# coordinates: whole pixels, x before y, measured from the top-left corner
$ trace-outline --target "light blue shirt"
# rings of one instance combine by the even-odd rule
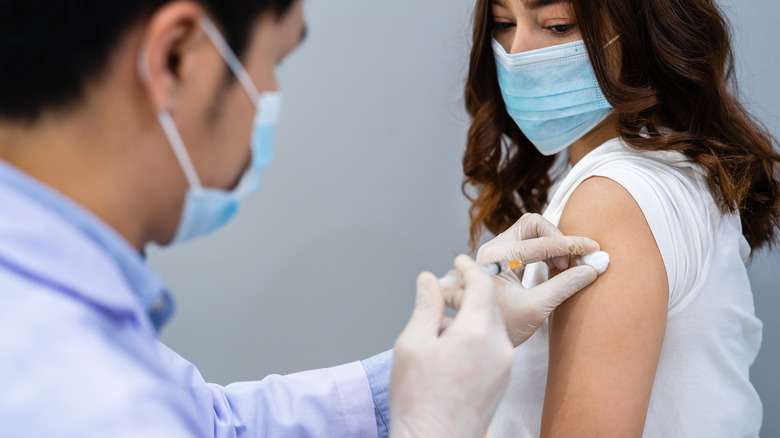
[[[148,266],[141,255],[107,225],[71,201],[0,160],[0,437],[387,437],[389,421],[388,392],[392,353],[388,352],[365,361],[287,376],[270,376],[261,381],[237,383],[223,387],[205,382],[196,367],[156,340],[159,328],[173,314],[173,301],[159,277]]]

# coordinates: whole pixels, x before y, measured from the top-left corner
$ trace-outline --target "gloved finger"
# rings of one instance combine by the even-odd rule
[[[565,256],[555,257],[545,261],[549,269],[555,269],[559,271],[563,271],[567,269],[571,264],[571,256]]]
[[[532,213],[526,213],[510,227],[480,248],[477,255],[477,261],[480,263],[486,263],[499,260],[485,260],[483,253],[487,250],[493,247],[501,247],[502,242],[506,244],[514,242],[543,237],[558,237],[563,236],[562,232],[550,222],[538,214]]]
[[[404,331],[405,334],[410,334],[414,339],[421,340],[426,340],[437,337],[439,333],[444,315],[444,299],[436,277],[432,273],[424,272],[418,276],[417,283],[417,292],[414,310],[410,319]]]
[[[517,221],[515,225],[518,229],[517,238],[520,240],[532,239],[542,237],[556,237],[563,236],[562,232],[550,222],[541,215],[533,213],[526,213]]]
[[[455,259],[455,267],[459,272],[465,282],[465,286],[457,319],[461,318],[466,319],[476,318],[483,321],[493,319],[497,314],[500,317],[495,295],[495,288],[493,280],[484,272],[480,265],[467,256],[461,255]]]
[[[442,321],[441,327],[439,333],[440,335],[446,331],[453,323],[455,319],[454,318],[454,317],[449,316],[445,316]]]
[[[485,248],[481,255],[482,261],[486,263],[504,260],[521,260],[526,265],[530,263],[547,260],[558,257],[566,257],[566,266],[561,266],[565,269],[568,265],[568,255],[584,255],[600,250],[599,243],[587,238],[570,236],[559,236],[557,237],[544,237],[501,244],[495,244],[488,248]]]
[[[542,216],[538,214],[526,213],[518,222],[521,232],[519,236],[520,240],[525,240],[543,237],[560,237],[564,235],[558,228]],[[566,269],[570,266],[570,259],[568,255],[565,256],[555,257],[547,261],[548,266],[562,271]]]
[[[545,319],[556,308],[572,296],[591,284],[597,279],[598,275],[595,269],[589,266],[579,266],[566,270],[544,283],[526,291],[526,294],[530,294],[533,301],[538,302],[538,310],[545,312]]]
[[[443,296],[445,304],[448,307],[455,310],[460,310],[465,291],[463,287],[458,288],[450,288],[442,289]]]

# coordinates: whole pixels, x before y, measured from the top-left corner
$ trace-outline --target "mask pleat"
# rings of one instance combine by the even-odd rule
[[[584,43],[579,41],[517,54],[509,55],[495,39],[493,43],[499,84],[507,111],[529,140],[546,156],[560,152],[611,115],[612,109],[602,92],[588,58]]]

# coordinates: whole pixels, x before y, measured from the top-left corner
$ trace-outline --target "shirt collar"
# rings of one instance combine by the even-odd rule
[[[81,206],[1,160],[0,161],[0,184],[13,190],[43,206],[63,221],[75,228],[106,253],[117,265],[130,289],[140,302],[157,331],[169,320],[174,311],[174,301],[161,279],[147,264],[143,255],[137,251],[113,229]]]

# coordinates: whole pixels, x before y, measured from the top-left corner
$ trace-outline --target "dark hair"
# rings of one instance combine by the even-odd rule
[[[633,149],[680,151],[706,171],[710,188],[724,212],[739,212],[743,233],[753,250],[774,241],[780,222],[779,155],[773,147],[776,141],[762,125],[750,115],[736,98],[729,30],[714,0],[572,0],[571,5],[601,88],[615,110],[621,136]],[[464,161],[464,194],[469,185],[477,187],[478,195],[471,198],[471,242],[474,247],[485,228],[494,233],[502,232],[526,212],[540,212],[546,204],[551,183],[549,174],[554,158],[541,155],[519,129],[507,112],[499,89],[491,44],[491,0],[477,0],[473,39],[466,90],[466,105],[472,119]],[[615,34],[620,34],[620,71],[610,73],[610,61],[603,48]],[[671,133],[660,128],[671,128]]]
[[[82,97],[87,83],[101,75],[108,66],[110,54],[126,31],[134,24],[171,0],[0,0],[0,119],[34,122],[44,110],[59,108],[75,103]],[[196,0],[208,10],[225,31],[228,42],[239,55],[244,52],[256,19],[263,13],[271,11],[281,17],[295,0]]]

